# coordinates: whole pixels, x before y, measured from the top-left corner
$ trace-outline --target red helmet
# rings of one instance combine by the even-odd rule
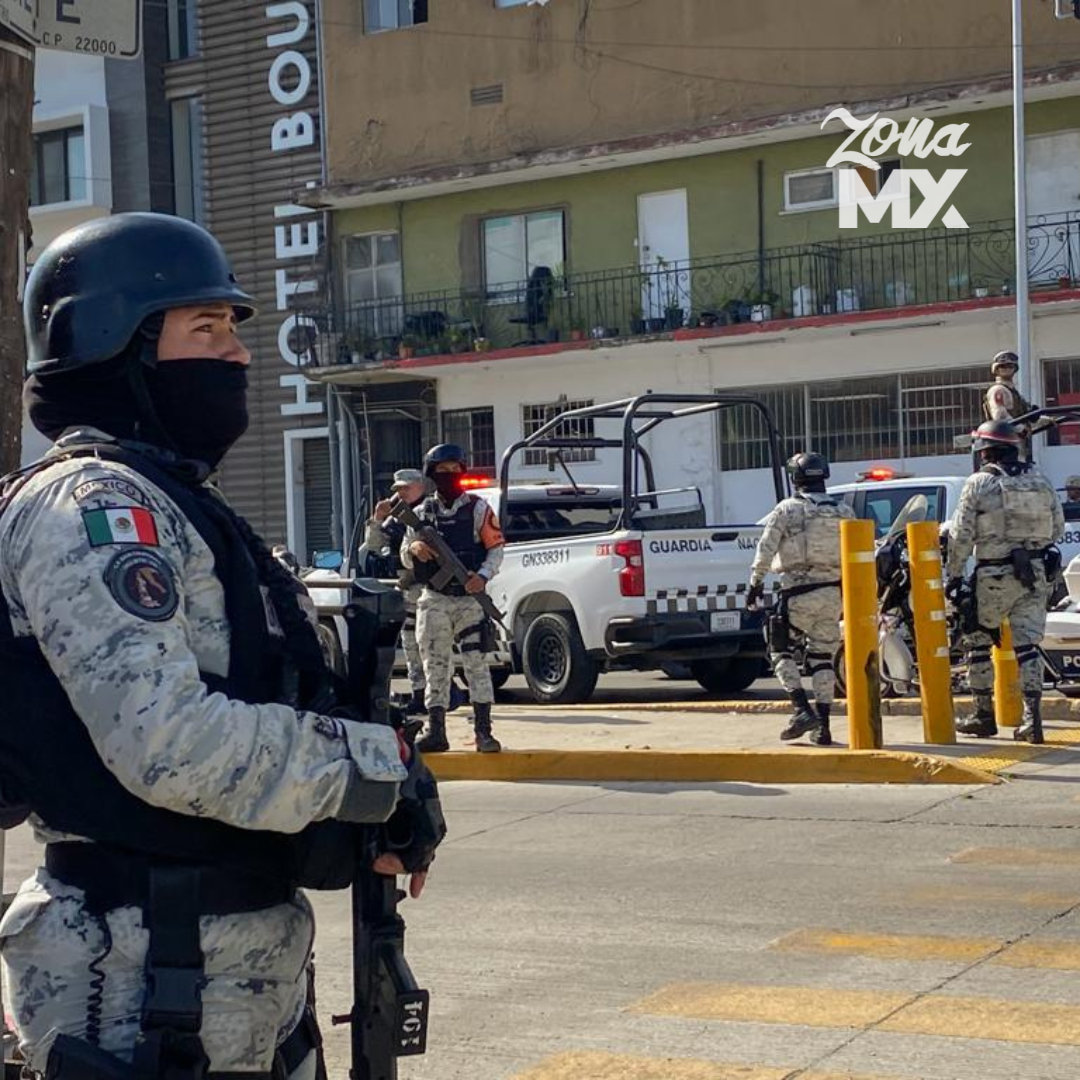
[[[1020,450],[1021,441],[1014,425],[1008,421],[1002,420],[985,421],[971,434],[973,438],[973,450],[980,451],[995,448]]]

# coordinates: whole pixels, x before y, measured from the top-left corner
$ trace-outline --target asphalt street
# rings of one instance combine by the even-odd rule
[[[410,963],[433,997],[428,1054],[399,1063],[402,1080],[777,1080],[783,1078],[893,1080],[1076,1080],[1080,1032],[1080,850],[1076,844],[1080,797],[1080,749],[1061,744],[1045,756],[1011,764],[1004,783],[973,786],[459,782],[442,784],[450,831],[422,900],[404,903]],[[329,1014],[347,1012],[350,999],[350,932],[347,894],[316,895],[319,1002],[332,1077],[347,1076],[346,1029],[327,1024]],[[25,830],[9,837],[8,888],[34,865],[35,851]],[[690,714],[657,713],[647,722],[659,725],[701,723]]]

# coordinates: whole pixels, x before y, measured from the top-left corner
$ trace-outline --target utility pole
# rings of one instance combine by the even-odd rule
[[[1015,270],[1016,350],[1019,361],[1018,388],[1022,397],[1036,405],[1042,398],[1037,369],[1031,359],[1029,285],[1027,245],[1027,206],[1024,98],[1023,7],[1022,0],[1012,0],[1013,108],[1015,234]]]
[[[21,312],[27,242],[30,236],[29,215],[29,184],[32,149],[32,124],[34,77],[34,46],[0,23],[0,476],[16,468],[20,464],[22,415],[21,397],[25,360],[25,348]]]

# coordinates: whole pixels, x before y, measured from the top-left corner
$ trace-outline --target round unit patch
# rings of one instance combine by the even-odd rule
[[[104,574],[105,582],[115,600],[124,611],[146,621],[165,621],[172,617],[178,607],[178,595],[171,568],[162,556],[144,549],[117,553],[107,565]]]

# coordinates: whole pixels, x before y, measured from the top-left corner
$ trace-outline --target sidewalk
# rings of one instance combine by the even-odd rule
[[[1052,720],[1046,724],[1047,745],[1038,747],[1013,742],[1011,729],[1004,729],[995,739],[979,740],[959,736],[956,746],[929,746],[924,743],[920,715],[884,715],[882,751],[848,751],[848,722],[843,713],[833,718],[834,748],[818,748],[804,740],[785,745],[777,738],[788,717],[778,701],[748,701],[735,703],[711,702],[548,707],[496,704],[493,710],[495,732],[505,748],[501,755],[480,755],[472,748],[471,711],[466,707],[448,715],[449,753],[428,756],[434,770],[441,779],[541,780],[740,781],[766,783],[995,783],[1019,764],[1035,760],[1069,760],[1080,755],[1080,723]],[[918,706],[916,701],[893,704]]]

